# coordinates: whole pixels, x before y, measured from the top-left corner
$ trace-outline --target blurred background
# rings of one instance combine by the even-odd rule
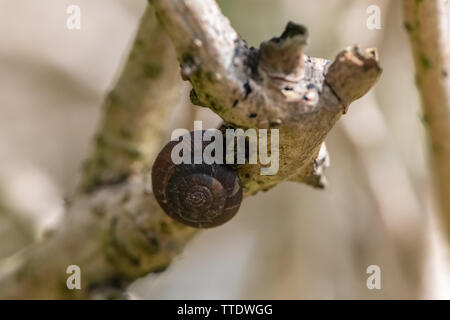
[[[327,170],[328,188],[322,191],[298,184],[285,182],[267,192],[245,199],[239,214],[229,223],[220,228],[204,231],[192,241],[166,272],[139,279],[128,289],[135,299],[332,299],[450,298],[448,251],[435,210],[422,115],[414,82],[413,62],[401,15],[401,1],[355,0],[223,0],[218,2],[234,27],[250,45],[258,46],[260,42],[280,34],[289,20],[307,25],[310,33],[309,55],[331,59],[345,47],[356,43],[364,47],[377,47],[384,72],[376,87],[365,97],[353,103],[326,139],[332,166]],[[98,122],[104,95],[114,84],[125,60],[147,2],[143,0],[38,0],[0,0],[0,197],[0,259],[9,256],[39,238],[46,229],[57,223],[63,210],[64,198],[72,192]],[[81,30],[66,29],[67,7],[73,4],[81,7]],[[377,264],[381,269],[381,290],[368,290],[366,268]],[[366,26],[369,5],[378,5],[381,11],[381,29],[369,30]],[[203,120],[210,128],[221,122],[210,110],[195,108],[195,118]],[[179,119],[190,114],[187,104],[180,107]],[[168,133],[183,121],[175,118],[168,125]]]

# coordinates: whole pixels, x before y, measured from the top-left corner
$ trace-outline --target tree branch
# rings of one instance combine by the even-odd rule
[[[431,155],[439,206],[441,210],[447,236],[450,239],[450,129],[450,65],[449,56],[450,50],[447,32],[448,27],[444,5],[444,1],[438,0],[415,1],[411,0],[404,0],[403,4],[405,24],[404,25],[409,35],[416,69],[416,82],[421,96],[424,113],[425,123],[431,145]]]
[[[90,156],[84,166],[78,191],[68,203],[64,220],[61,226],[42,241],[32,246],[23,252],[2,262],[0,269],[0,298],[39,299],[84,298],[118,294],[111,287],[123,287],[130,281],[151,271],[163,270],[195,231],[178,224],[164,214],[157,204],[149,189],[149,169],[154,158],[161,147],[166,121],[171,109],[178,101],[180,93],[184,92],[171,42],[154,17],[153,9],[149,7],[143,17],[134,44],[119,80],[106,99],[103,107],[104,115]],[[68,290],[66,284],[66,268],[73,264],[78,265],[82,272],[82,290]]]
[[[149,7],[144,15],[126,64],[115,87],[109,93],[103,105],[104,116],[96,137],[93,152],[84,164],[82,180],[80,186],[83,191],[90,191],[104,185],[117,183],[125,180],[131,174],[141,172],[150,168],[154,158],[161,148],[161,140],[167,129],[165,122],[171,110],[171,106],[182,100],[180,96],[184,91],[179,78],[175,55],[170,41],[155,19],[153,10]]]
[[[169,90],[174,63],[167,58],[168,44],[163,33],[154,23],[149,12],[144,17],[123,76],[107,103],[105,120],[100,130],[95,149],[85,169],[80,190],[68,208],[68,213],[63,226],[52,236],[20,256],[8,261],[10,271],[0,278],[0,296],[28,298],[71,298],[88,297],[102,288],[126,283],[147,273],[162,271],[197,231],[178,224],[163,213],[148,189],[148,172],[144,169],[154,155],[160,130],[152,131],[153,126],[163,118],[159,116],[163,103],[155,103],[155,98]],[[160,22],[173,40],[181,66],[181,76],[192,83],[194,90],[190,94],[194,103],[209,107],[226,121],[226,125],[245,128],[276,128],[280,130],[280,168],[277,175],[261,177],[259,165],[241,165],[238,170],[246,196],[271,187],[284,180],[293,180],[323,187],[322,171],[329,159],[322,141],[351,102],[366,93],[376,81],[381,72],[372,50],[362,53],[355,47],[344,50],[334,62],[308,56],[303,53],[308,33],[304,27],[291,23],[280,37],[264,42],[259,50],[248,47],[232,28],[213,0],[151,0]],[[65,285],[65,269],[70,263],[79,265],[83,273],[83,291],[68,291]],[[154,78],[145,76],[142,68],[162,60],[163,71]],[[135,90],[143,96],[134,101]],[[132,130],[123,136],[122,129]],[[130,157],[129,150],[138,155]],[[151,150],[145,149],[151,141]],[[133,56],[142,57],[134,61]]]
[[[373,49],[361,54],[357,47],[347,49],[339,54],[333,64],[325,60],[304,55],[303,50],[308,34],[304,27],[290,23],[281,36],[262,43],[260,50],[249,48],[231,27],[228,20],[222,15],[214,0],[174,1],[151,0],[160,21],[164,26],[175,44],[184,77],[191,82],[194,90],[191,95],[195,104],[208,107],[233,126],[247,128],[278,128],[282,144],[279,156],[281,160],[280,169],[277,175],[260,176],[260,166],[244,165],[239,168],[239,174],[244,187],[244,195],[253,194],[260,190],[265,190],[284,180],[291,180],[308,183],[321,188],[324,180],[317,166],[317,157],[324,138],[351,102],[366,93],[373,85],[381,72]]]

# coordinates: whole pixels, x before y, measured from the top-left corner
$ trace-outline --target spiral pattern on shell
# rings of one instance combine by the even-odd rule
[[[232,167],[222,164],[174,164],[171,157],[172,150],[180,141],[170,141],[161,151],[155,161],[152,170],[152,180],[153,194],[165,213],[174,219],[189,226],[199,228],[209,228],[218,226],[230,220],[238,212],[242,199],[242,189],[240,179]],[[202,141],[202,150],[209,144],[215,142]],[[191,149],[193,154],[193,132],[191,132]]]

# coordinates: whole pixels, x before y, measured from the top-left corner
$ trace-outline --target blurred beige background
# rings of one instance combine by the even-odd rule
[[[358,0],[221,0],[220,5],[239,33],[252,45],[279,34],[289,20],[305,24],[311,33],[307,54],[332,59],[343,47],[356,43],[364,47],[377,46],[384,72],[375,90],[354,104],[326,139],[331,158],[331,166],[327,172],[329,187],[322,192],[303,185],[285,182],[268,192],[246,199],[237,217],[223,227],[203,232],[191,242],[183,253],[166,272],[141,279],[131,286],[130,291],[134,298],[163,299],[170,298],[207,299],[313,299],[450,298],[448,252],[440,234],[433,203],[427,159],[427,148],[414,79],[413,65],[401,19],[400,1]],[[102,99],[115,80],[126,57],[146,1],[142,0],[38,0],[0,0],[0,244],[0,257],[7,257],[42,235],[43,231],[57,222],[66,196],[70,194],[99,118]],[[381,8],[382,27],[379,31],[366,28],[367,6],[377,4]],[[382,290],[369,290],[366,286],[368,265],[377,265],[381,267]],[[66,9],[71,3],[81,7],[81,30],[68,30]],[[196,116],[213,128],[220,121],[208,110],[198,108]],[[168,126],[168,132],[183,120],[174,119]],[[181,115],[189,116],[184,108]]]

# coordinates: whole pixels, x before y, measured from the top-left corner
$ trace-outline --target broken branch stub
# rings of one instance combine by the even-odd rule
[[[303,76],[303,51],[305,45],[307,44],[308,32],[304,26],[289,22],[283,34],[279,37],[272,38],[271,40],[263,42],[260,46],[260,52],[259,67],[267,73],[273,79],[279,79],[283,81],[296,83],[300,81]]]
[[[326,76],[326,80],[331,87],[342,102],[345,108],[344,113],[346,112],[350,103],[366,94],[378,78],[381,73],[381,69],[377,63],[378,58],[376,49],[372,48],[368,49],[362,54],[357,46],[354,46],[338,54],[334,62],[330,67]]]

